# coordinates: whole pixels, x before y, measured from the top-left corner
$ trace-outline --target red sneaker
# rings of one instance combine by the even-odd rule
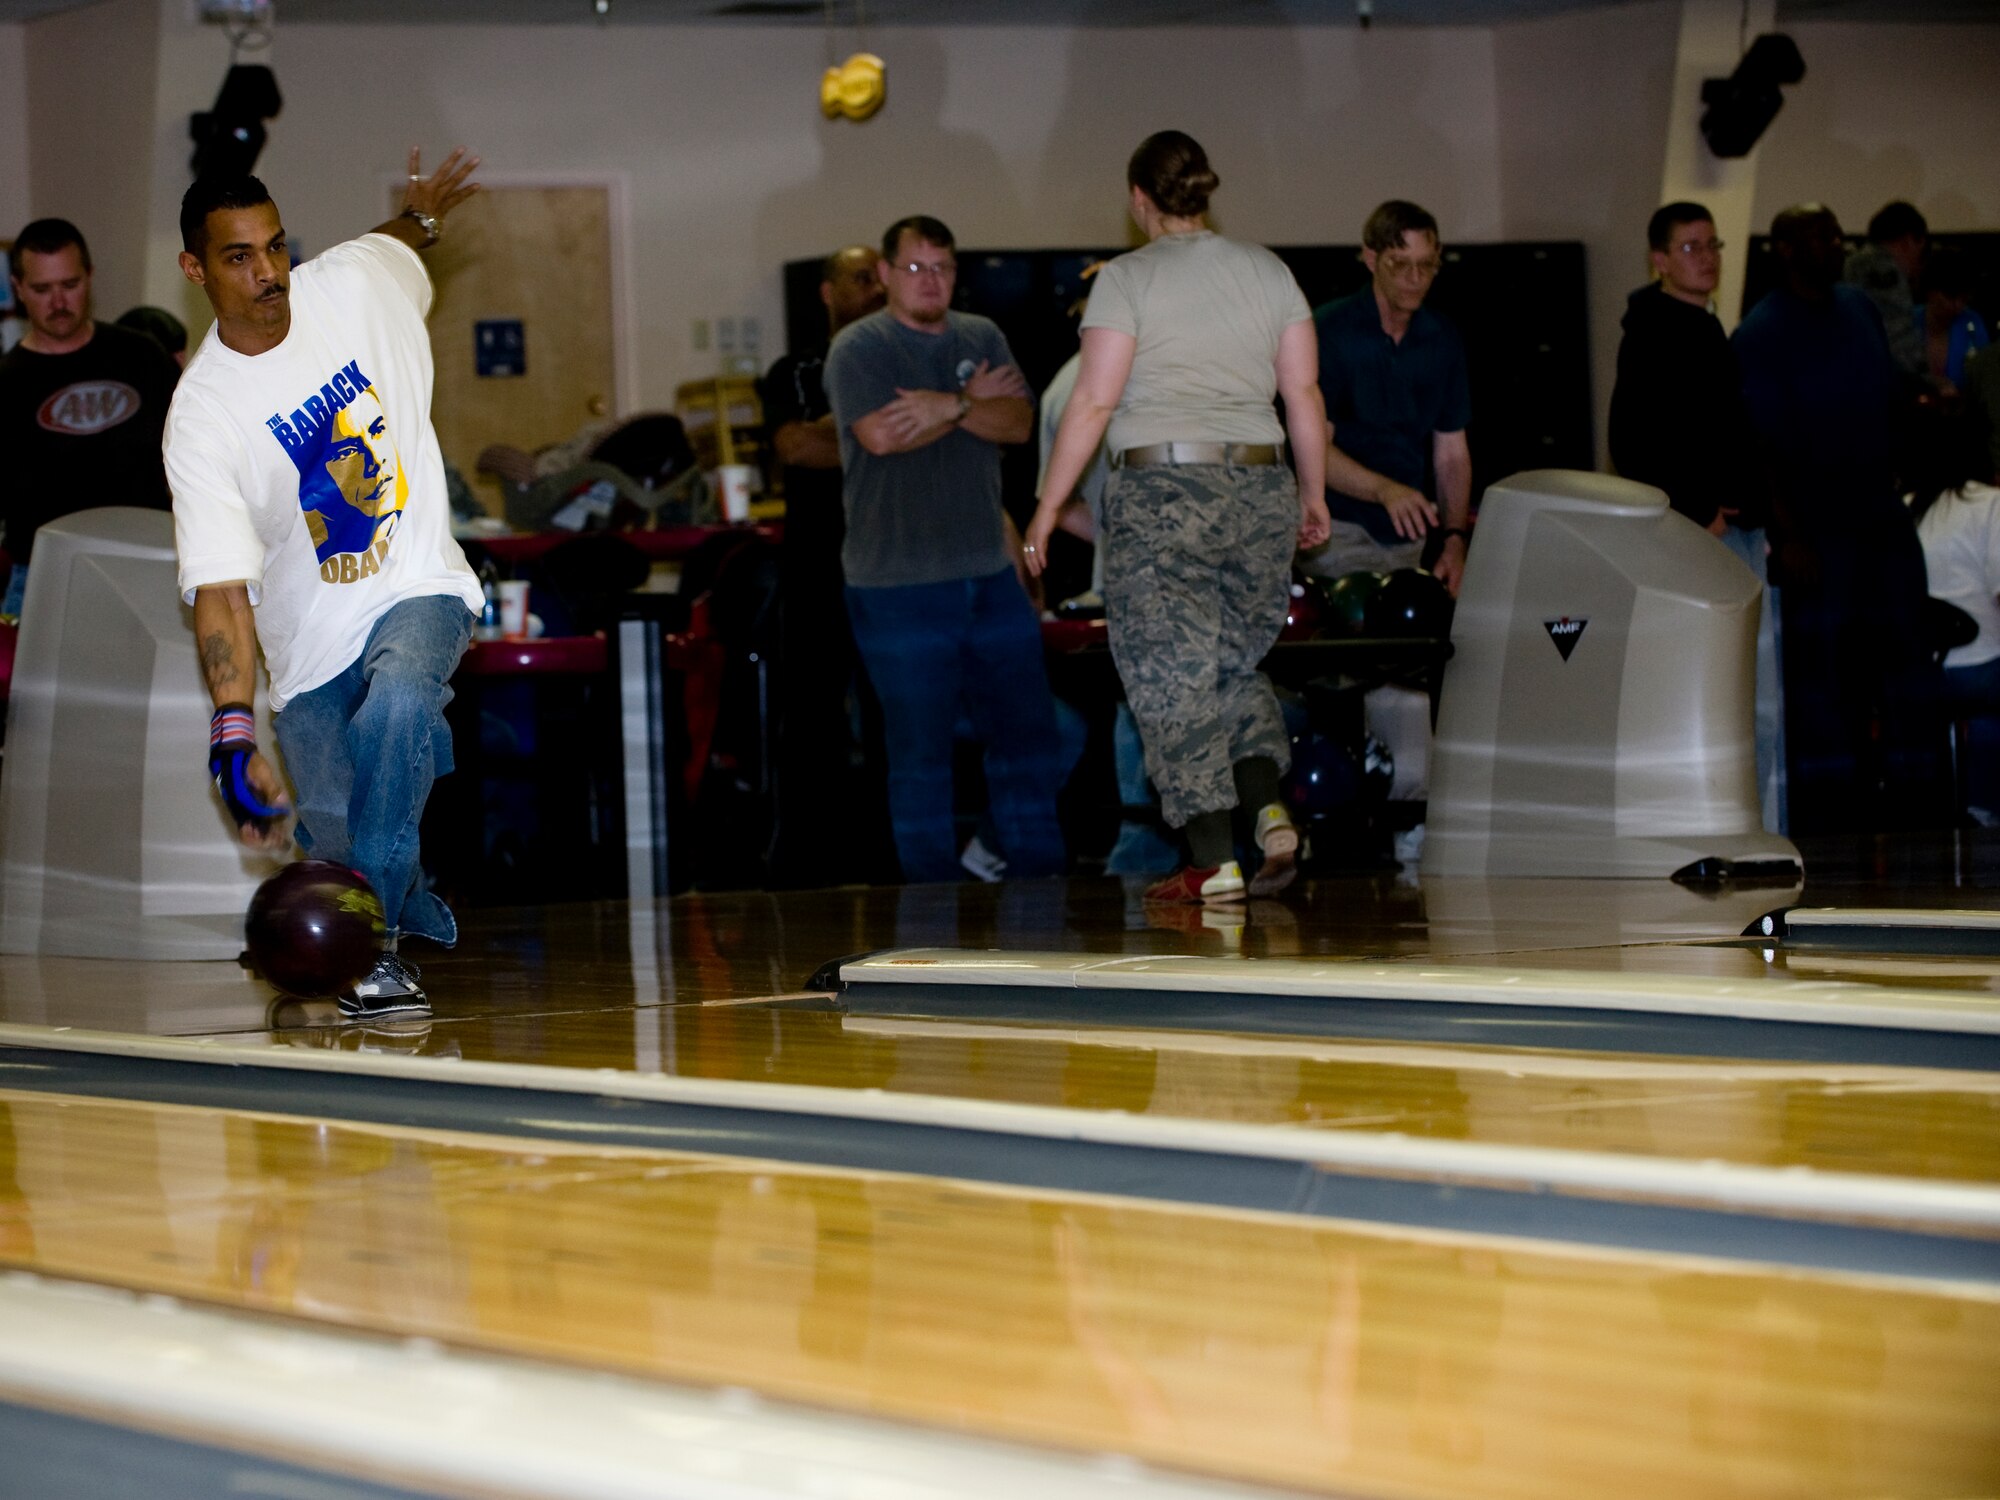
[[[1247,892],[1239,864],[1232,859],[1217,867],[1185,867],[1148,888],[1144,895],[1144,901],[1185,904],[1201,904],[1243,901]]]

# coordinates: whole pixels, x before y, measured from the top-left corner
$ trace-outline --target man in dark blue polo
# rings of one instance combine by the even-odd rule
[[[1950,779],[1939,764],[1945,736],[1924,617],[1927,577],[1922,547],[1899,492],[1893,446],[1898,371],[1879,312],[1862,290],[1841,282],[1845,240],[1835,214],[1821,204],[1801,204],[1780,212],[1770,228],[1779,284],[1746,314],[1733,336],[1746,402],[1772,485],[1772,574],[1780,586],[1790,830],[1795,836],[1941,826]]]
[[[1436,219],[1416,204],[1394,200],[1378,206],[1364,225],[1362,259],[1371,274],[1369,287],[1317,310],[1321,387],[1326,397],[1331,440],[1327,466],[1327,501],[1333,524],[1328,542],[1304,559],[1310,571],[1329,578],[1357,570],[1390,570],[1418,564],[1430,531],[1442,522],[1444,542],[1431,568],[1456,596],[1465,561],[1472,470],[1466,436],[1470,406],[1464,349],[1456,329],[1423,304],[1441,263]]]

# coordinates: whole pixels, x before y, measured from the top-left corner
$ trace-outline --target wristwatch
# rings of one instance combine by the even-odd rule
[[[415,220],[425,232],[427,237],[422,248],[428,248],[436,243],[441,236],[442,224],[439,218],[413,206],[405,208],[400,216]]]
[[[962,422],[969,413],[973,404],[973,400],[968,394],[961,390],[957,395],[958,409],[955,421]]]

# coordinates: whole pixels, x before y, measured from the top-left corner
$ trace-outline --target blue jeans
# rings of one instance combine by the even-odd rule
[[[1150,806],[1158,817],[1158,798],[1145,771],[1141,735],[1129,704],[1121,701],[1117,706],[1114,727],[1114,762],[1121,804],[1125,811],[1114,846],[1106,860],[1105,870],[1108,875],[1169,874],[1183,862],[1179,840],[1162,835],[1156,822],[1141,821],[1131,815],[1134,809]]]
[[[0,617],[19,620],[24,602],[28,570],[27,565],[16,562],[12,565],[5,591],[4,599],[0,599]]]
[[[1011,877],[1060,873],[1065,855],[1055,801],[1065,773],[1043,661],[1039,622],[1011,567],[985,577],[898,587],[846,589],[846,600],[858,650],[883,711],[892,827],[904,880],[914,883],[954,880],[962,877],[953,813],[953,731],[961,705],[984,752],[990,809]]]
[[[1767,539],[1764,528],[1746,529],[1729,524],[1721,539],[1765,586],[1758,629],[1755,672],[1754,742],[1757,780],[1765,831],[1780,834],[1786,831],[1786,759],[1782,689],[1782,642],[1779,592],[1768,582]]]
[[[365,875],[382,900],[389,934],[412,933],[448,946],[457,939],[456,921],[444,903],[423,887],[419,851],[419,823],[434,780],[453,769],[452,742],[442,714],[453,693],[447,683],[470,639],[474,616],[457,597],[440,595],[404,600],[376,622],[359,657],[331,681],[292,699],[273,721],[297,799],[296,842],[310,856],[346,865]]]

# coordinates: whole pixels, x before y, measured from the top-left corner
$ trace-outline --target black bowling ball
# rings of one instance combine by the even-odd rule
[[[1367,611],[1387,581],[1387,574],[1363,570],[1349,573],[1334,579],[1312,579],[1310,584],[1320,603],[1319,633],[1326,637],[1354,637],[1367,633],[1366,625]]]
[[[1370,637],[1409,638],[1448,638],[1455,604],[1444,584],[1430,573],[1418,568],[1403,568],[1391,573],[1367,605],[1363,628]]]
[[[1362,768],[1348,749],[1329,736],[1311,730],[1293,741],[1291,764],[1284,779],[1283,789],[1287,803],[1305,816],[1321,816],[1339,812],[1360,802],[1366,790]]]

